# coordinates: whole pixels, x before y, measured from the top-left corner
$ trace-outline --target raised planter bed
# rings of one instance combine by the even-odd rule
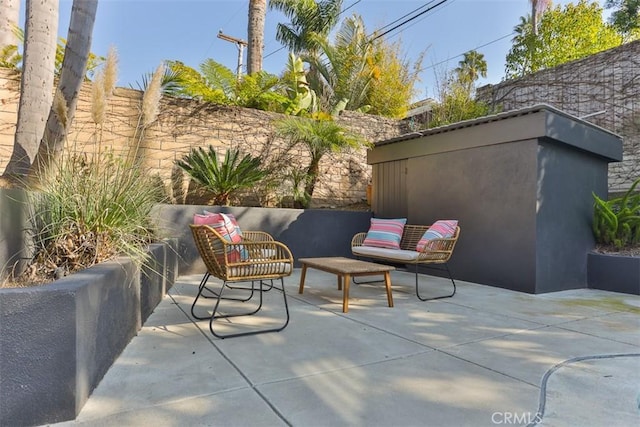
[[[590,288],[631,294],[640,295],[640,257],[636,256],[628,256],[590,252],[588,256],[587,266],[588,286]]]
[[[127,258],[103,263],[44,286],[0,289],[0,403],[0,425],[22,426],[47,424],[74,419],[92,392],[117,357],[141,327],[141,325],[173,284],[177,273],[177,256],[174,242],[150,245],[151,261],[141,271]]]

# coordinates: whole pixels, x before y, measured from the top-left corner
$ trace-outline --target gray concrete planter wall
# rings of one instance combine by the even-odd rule
[[[28,221],[27,194],[24,190],[18,189],[4,189],[0,188],[0,280],[2,280],[12,273],[18,274],[21,273],[25,264],[24,261],[27,255],[26,250],[26,237],[24,231],[27,227]]]
[[[47,285],[28,288],[0,289],[0,425],[23,426],[47,424],[74,419],[110,366],[140,328],[142,323],[174,282],[177,269],[177,256],[170,243],[150,245],[151,261],[143,273],[127,258],[100,264]]]
[[[640,295],[640,257],[628,256],[624,256],[613,254],[605,254],[592,252],[588,254],[588,284],[589,288],[632,294],[636,295]]]

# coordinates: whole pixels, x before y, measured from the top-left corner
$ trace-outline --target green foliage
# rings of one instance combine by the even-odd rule
[[[285,109],[285,114],[294,115],[298,115],[303,112],[315,113],[318,109],[318,103],[315,91],[310,88],[306,78],[306,73],[302,59],[294,54],[290,52],[286,68],[281,80],[283,87],[288,99]]]
[[[489,106],[483,102],[475,100],[473,96],[474,88],[463,76],[462,81],[460,72],[455,72],[453,78],[446,73],[439,88],[439,97],[440,101],[432,107],[431,114],[431,119],[427,127],[436,127],[484,116],[488,115],[490,111]]]
[[[607,0],[605,3],[605,8],[609,9],[611,8],[616,9],[610,14],[609,21],[621,34],[630,35],[636,32],[634,39],[637,38],[637,32],[640,28],[640,0]]]
[[[0,67],[14,69],[18,69],[18,66],[22,59],[22,56],[18,52],[17,45],[8,45],[0,48]]]
[[[307,149],[310,155],[310,162],[306,168],[304,193],[308,203],[312,196],[318,179],[320,175],[320,161],[327,153],[343,151],[348,148],[356,148],[369,145],[364,139],[339,125],[329,115],[317,114],[314,118],[298,117],[287,117],[275,123],[277,135],[286,138],[294,145],[301,144]]]
[[[234,71],[211,59],[207,59],[200,66],[200,72],[177,61],[168,61],[167,65],[171,72],[170,88],[172,95],[196,99],[217,104],[232,105],[278,112],[283,112],[289,102],[285,96],[279,93],[280,79],[276,76],[263,71],[249,75],[244,75],[239,81]]]
[[[563,7],[559,6],[548,10],[541,15],[538,27],[538,36],[534,35],[530,21],[522,17],[519,25],[515,27],[516,35],[513,40],[513,45],[506,58],[506,73],[508,78],[518,77],[544,69],[554,67],[570,61],[580,59],[607,49],[615,47],[621,44],[623,40],[622,35],[611,26],[604,22],[602,18],[602,9],[597,2],[590,3],[585,0],[581,0],[576,4],[570,3]]]
[[[178,97],[182,96],[181,87],[181,82],[180,65],[183,64],[176,61],[173,68],[166,64],[165,65],[160,85],[162,94],[170,96]],[[136,87],[130,86],[131,88],[146,92],[153,78],[154,71],[146,72],[142,77],[142,82],[136,82]]]
[[[230,104],[228,94],[230,90],[229,86],[235,84],[236,75],[228,69],[232,82],[216,86],[211,85],[205,76],[196,70],[178,61],[167,61],[167,65],[170,70],[175,73],[177,77],[175,82],[174,93],[179,96],[220,104]],[[211,79],[216,79],[214,74]]]
[[[416,85],[419,80],[419,74],[421,70],[424,51],[412,65],[406,60],[402,60],[401,43],[397,42],[389,45],[384,39],[377,39],[374,44],[372,57],[370,61],[370,66],[373,71],[373,77],[367,95],[366,103],[371,106],[369,113],[392,118],[403,118],[408,111],[410,102],[416,94]]]
[[[470,92],[479,77],[487,77],[487,64],[484,55],[472,49],[471,51],[464,53],[463,59],[459,63],[458,67],[454,70],[458,81],[462,84],[467,86]]]
[[[193,179],[213,194],[213,205],[228,205],[231,197],[239,191],[250,188],[265,178],[266,174],[261,167],[263,160],[259,157],[253,157],[248,154],[242,156],[238,149],[227,149],[223,162],[220,162],[213,146],[209,146],[207,151],[202,147],[195,148],[180,160],[176,160],[176,165],[182,169]]]
[[[640,178],[638,178],[623,196],[606,201],[601,199],[593,192],[593,196],[595,200],[594,207],[594,211],[593,230],[597,243],[605,245],[610,245],[618,249],[629,247],[636,247],[640,245],[640,192],[634,192],[635,188],[640,184]]]
[[[322,55],[307,55],[303,57],[315,72],[311,74],[310,84],[321,100],[322,105],[321,110],[329,112],[337,109],[357,110],[368,109],[366,102],[369,86],[374,77],[374,68],[372,60],[373,45],[368,36],[361,18],[356,15],[345,20],[336,34],[332,44],[326,38],[316,37],[315,42]]]
[[[269,7],[282,12],[291,22],[287,24],[279,23],[276,28],[276,39],[284,45],[292,52],[298,54],[302,52],[313,53],[317,48],[317,40],[327,37],[338,22],[343,0],[269,0]]]
[[[33,192],[33,230],[35,250],[35,265],[58,270],[62,269],[65,273],[77,271],[118,255],[127,255],[140,264],[145,258],[145,248],[155,235],[150,219],[150,213],[153,206],[162,200],[162,189],[140,164],[114,157],[111,153],[101,153],[89,157],[71,154],[61,158],[45,175],[39,176]],[[49,271],[50,278],[54,271]]]
[[[0,54],[0,66],[12,68],[21,69],[22,56],[17,54],[18,46],[9,46],[4,48]],[[60,75],[66,47],[66,39],[62,38],[59,38],[57,43],[55,57],[54,68],[54,72],[56,76]],[[87,80],[94,75],[95,71],[107,58],[91,53],[90,51],[85,72]],[[13,31],[20,42],[24,44],[24,30],[18,27],[14,27]],[[13,52],[14,56],[12,57],[6,57],[5,54]],[[5,65],[1,65],[9,58],[11,59]],[[5,52],[8,47],[10,49]]]
[[[289,103],[289,101],[286,96],[280,93],[281,80],[276,76],[263,71],[248,75],[244,75],[238,83],[236,87],[234,104],[240,106],[276,112],[283,112]]]

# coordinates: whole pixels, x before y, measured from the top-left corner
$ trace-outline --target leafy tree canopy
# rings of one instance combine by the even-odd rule
[[[636,33],[632,38],[638,38],[638,30],[640,30],[640,0],[607,0],[605,4],[605,8],[610,9],[615,9],[610,16],[609,21],[620,32],[626,35]]]
[[[372,56],[373,76],[367,95],[366,103],[371,106],[369,113],[377,115],[395,118],[401,118],[405,116],[408,110],[411,99],[415,96],[417,91],[416,87],[421,69],[424,51],[412,65],[407,60],[402,58],[401,45],[399,41],[391,44],[379,39],[374,43]]]
[[[508,78],[515,78],[544,69],[554,67],[570,61],[580,59],[598,52],[618,46],[623,42],[623,37],[614,27],[603,21],[602,14],[603,10],[597,2],[589,2],[581,0],[576,4],[570,3],[563,7],[558,6],[543,13],[540,19],[537,38],[533,33],[530,20],[521,17],[521,23],[515,28],[516,34],[513,40],[513,45],[506,58],[506,74]]]

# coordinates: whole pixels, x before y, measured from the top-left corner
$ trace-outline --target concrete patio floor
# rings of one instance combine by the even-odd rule
[[[291,315],[289,326],[281,332],[219,340],[210,335],[208,321],[193,321],[189,312],[201,275],[182,276],[100,382],[75,421],[56,424],[102,426],[480,426],[511,425],[572,426],[639,426],[640,416],[640,297],[595,290],[578,290],[539,295],[532,295],[458,281],[458,293],[452,298],[422,303],[416,298],[412,273],[392,272],[394,308],[388,308],[383,284],[352,285],[349,312],[342,314],[342,294],[333,275],[309,269],[303,295],[298,294],[299,268],[285,282]],[[425,295],[445,294],[451,286],[447,279],[421,275]],[[265,293],[265,315],[278,317],[283,297],[277,290]],[[198,304],[203,311],[212,303],[210,299]],[[241,318],[223,328],[238,328]],[[250,322],[263,322],[262,317],[253,316]]]

